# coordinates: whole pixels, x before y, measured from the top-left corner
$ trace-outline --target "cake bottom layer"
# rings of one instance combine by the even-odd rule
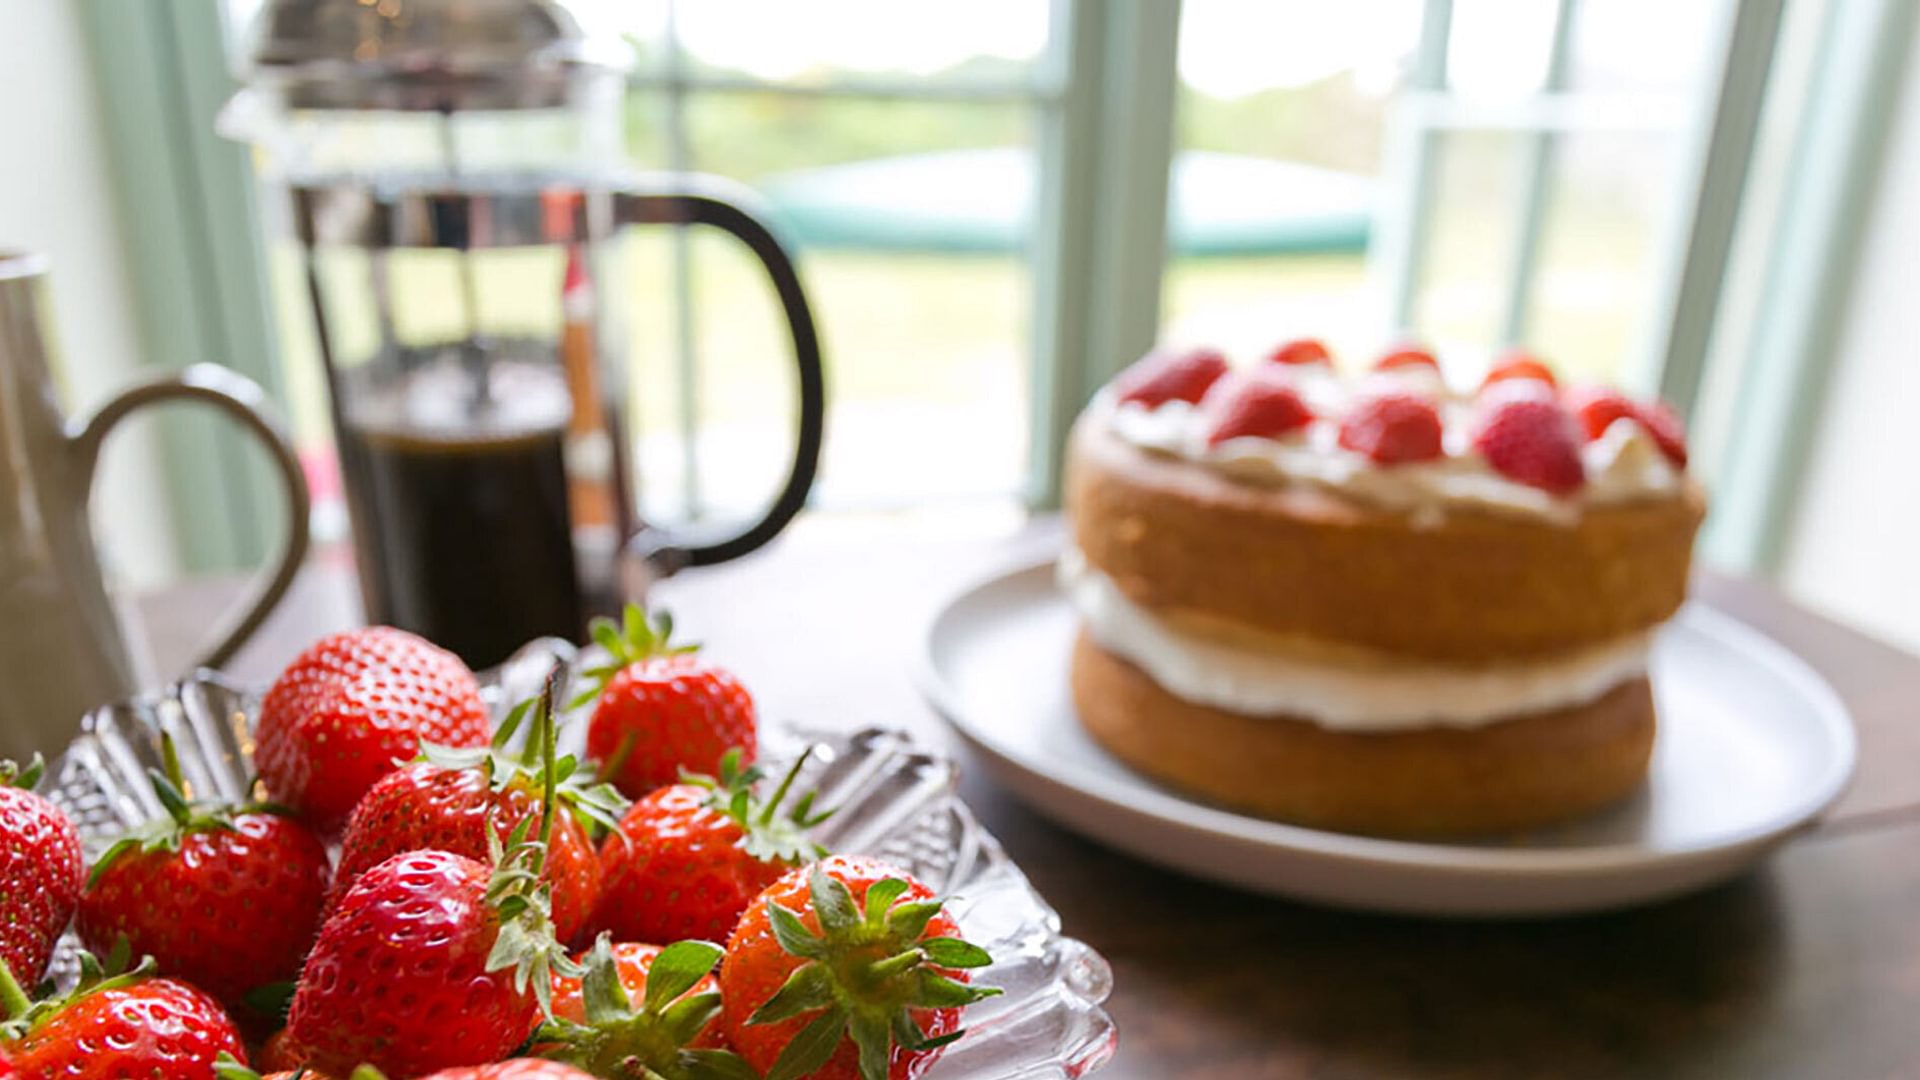
[[[1167,692],[1133,664],[1103,649],[1083,630],[1074,647],[1071,676],[1073,699],[1082,724],[1101,745],[1131,767],[1157,780],[1228,807],[1311,827],[1381,835],[1428,836],[1512,830],[1550,824],[1589,812],[1628,795],[1645,779],[1656,723],[1650,685],[1644,676],[1629,679],[1587,704],[1519,717],[1475,729],[1431,728],[1380,733],[1332,731],[1300,718],[1250,716],[1187,702]]]

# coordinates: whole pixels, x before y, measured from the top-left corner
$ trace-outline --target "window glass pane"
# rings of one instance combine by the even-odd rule
[[[1441,346],[1444,361],[1453,360],[1458,345],[1484,347],[1500,341],[1503,331],[1513,248],[1518,226],[1523,137],[1509,132],[1451,132],[1439,142],[1427,258],[1412,321],[1421,336]]]
[[[1728,5],[1716,0],[1590,0],[1577,6],[1568,88],[1580,91],[1689,94],[1699,92],[1701,80],[1715,57],[1721,31],[1718,13]],[[1647,32],[1653,25],[1660,28],[1658,33]]]
[[[1454,93],[1475,100],[1509,99],[1534,93],[1544,88],[1557,4],[1550,0],[1455,0],[1448,49],[1448,86]]]
[[[984,81],[1024,75],[1047,42],[1049,5],[1031,0],[972,0],[965,4],[903,4],[893,0],[812,0],[806,4],[782,0],[702,0],[680,3],[675,11],[680,39],[694,71],[747,74],[760,78],[800,83],[841,82],[879,76],[935,81]]]
[[[1166,279],[1164,336],[1174,340],[1207,341],[1247,354],[1300,333],[1323,337],[1349,350],[1372,349],[1382,335],[1376,302],[1367,289],[1366,249],[1381,188],[1382,148],[1392,96],[1418,38],[1420,7],[1415,1],[1359,6],[1293,2],[1251,5],[1230,0],[1187,0],[1182,13],[1178,133],[1170,208],[1171,258]]]
[[[1558,144],[1555,180],[1542,238],[1529,339],[1546,355],[1577,375],[1614,381],[1628,374],[1662,283],[1658,272],[1665,221],[1677,177],[1673,137],[1642,133],[1586,133],[1563,138]]]
[[[686,101],[686,147],[692,169],[744,181],[764,196],[769,214],[797,254],[826,354],[829,390],[828,439],[813,503],[828,509],[874,508],[979,496],[1012,497],[1024,483],[1028,433],[1030,276],[1025,251],[1034,184],[1033,105],[695,91]],[[664,343],[634,343],[642,426],[637,457],[643,507],[652,520],[670,524],[696,517],[733,520],[763,504],[786,474],[794,405],[789,334],[762,273],[742,249],[719,237],[698,238],[690,251],[695,319],[695,490],[686,469],[669,234],[634,240],[646,271],[635,271],[636,334],[668,326]],[[629,116],[664,117],[664,93],[644,87],[633,92]],[[645,164],[665,167],[665,143],[657,137],[634,152],[664,155]]]

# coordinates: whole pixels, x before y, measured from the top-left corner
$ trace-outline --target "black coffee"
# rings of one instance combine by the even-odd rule
[[[508,370],[483,406],[448,394],[442,372],[426,371],[376,393],[362,394],[343,418],[341,454],[368,619],[413,631],[455,652],[476,669],[496,664],[533,638],[550,635],[578,640],[584,623],[570,516],[564,454],[568,408],[564,385],[532,369]]]

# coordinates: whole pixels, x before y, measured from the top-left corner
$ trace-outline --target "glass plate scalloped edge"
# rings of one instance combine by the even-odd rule
[[[770,727],[763,735],[762,760],[776,774],[808,745],[814,748],[802,777],[820,789],[818,805],[837,810],[815,833],[832,850],[869,853],[895,862],[945,895],[967,938],[989,949],[996,961],[974,977],[1006,992],[967,1010],[968,1036],[951,1046],[926,1076],[927,1080],[1029,1080],[1086,1076],[1107,1063],[1115,1048],[1115,1027],[1101,1006],[1112,986],[1108,965],[1093,949],[1060,933],[1059,917],[955,794],[955,762],[896,731],[869,729],[850,734]],[[165,689],[95,710],[84,720],[81,734],[50,767],[39,788],[74,819],[91,859],[120,833],[162,813],[144,775],[159,762],[160,732],[172,732],[186,779],[196,794],[238,800],[249,793],[252,741],[249,723],[260,695],[205,670]],[[554,661],[577,662],[572,645],[551,638],[530,643],[499,668],[481,675],[484,693],[497,719],[507,703],[531,696]],[[70,934],[55,961],[55,978],[71,977],[75,945]]]

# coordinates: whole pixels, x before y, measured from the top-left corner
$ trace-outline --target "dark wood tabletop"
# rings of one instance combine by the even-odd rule
[[[1795,650],[1830,681],[1852,711],[1860,736],[1860,768],[1851,789],[1825,820],[1742,880],[1688,898],[1606,915],[1538,921],[1439,921],[1347,913],[1287,902],[1183,877],[1097,846],[1028,811],[972,766],[962,794],[1063,917],[1066,931],[1096,947],[1113,965],[1120,1052],[1102,1080],[1251,1077],[1748,1077],[1867,1078],[1920,1076],[1920,659],[1797,607],[1766,586],[1707,575],[1695,593]],[[893,725],[945,746],[956,743],[915,692],[909,675],[924,624],[944,596],[969,580],[1048,548],[1058,533],[1051,523],[1000,531],[943,519],[878,531],[810,523],[758,556],[662,582],[652,599],[674,611],[677,625],[745,679],[767,712],[817,725]],[[358,620],[350,566],[337,554],[320,558],[230,671],[262,682],[312,637]],[[143,598],[138,606],[162,671],[179,666],[236,584],[202,581]]]

